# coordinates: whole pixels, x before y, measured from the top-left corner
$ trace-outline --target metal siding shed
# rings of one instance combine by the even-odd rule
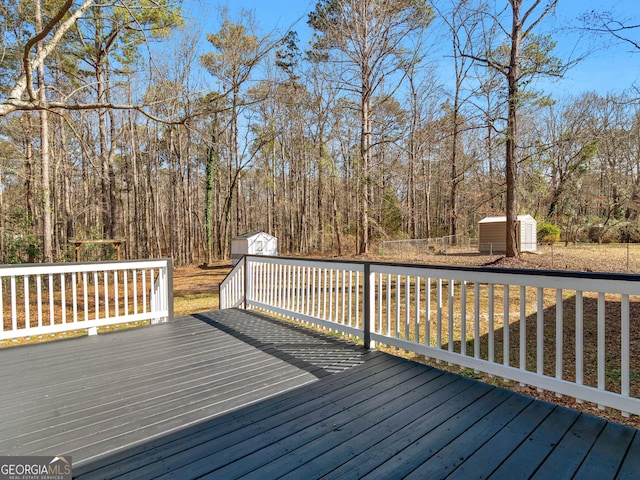
[[[479,250],[483,253],[506,253],[506,216],[496,216],[494,217],[487,217],[479,221]],[[518,248],[520,252],[532,252],[536,251],[537,239],[537,221],[530,215],[526,214],[517,216],[518,230]]]

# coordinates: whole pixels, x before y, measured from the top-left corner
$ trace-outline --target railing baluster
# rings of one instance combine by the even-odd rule
[[[382,273],[378,273],[377,278],[377,303],[376,301],[377,307],[378,327],[375,332],[383,333],[383,302],[382,298],[383,290]]]
[[[400,275],[396,275],[395,289],[396,293],[395,298],[396,296],[396,313],[395,318],[396,330],[398,336],[400,336],[400,313],[401,307],[400,298],[401,294],[400,279]]]
[[[284,275],[285,279],[284,282],[285,291],[284,289],[285,295],[284,308],[288,310],[292,310],[292,300],[293,290],[292,286],[294,282],[293,275],[293,270],[291,266],[288,265],[284,267],[285,269]]]
[[[361,285],[360,278],[360,274],[356,271],[355,284],[355,327],[361,327],[361,317],[362,319],[360,308],[360,283]]]
[[[78,310],[77,287],[77,273],[73,271],[72,276],[72,292],[73,314],[73,323],[77,323],[78,319]]]
[[[283,282],[284,269],[284,265],[276,265],[276,305],[280,308],[282,308],[282,301],[284,296],[283,293],[283,288],[284,280]]]
[[[66,324],[67,309],[66,300],[66,282],[64,273],[60,275],[61,304],[62,324]]]
[[[124,270],[123,272],[124,290],[124,307],[125,315],[129,315],[129,305],[128,301],[129,299],[129,295],[128,280],[129,274],[128,270]]]
[[[606,330],[605,315],[606,313],[605,292],[598,292],[597,313],[597,383],[597,388],[604,391],[606,387],[606,378],[605,374],[606,368]],[[603,410],[604,406],[599,404],[598,407]]]
[[[448,351],[452,352],[454,348],[454,337],[453,333],[454,329],[454,304],[455,300],[454,295],[454,281],[450,279],[448,283]]]
[[[99,289],[98,272],[94,270],[94,276],[93,274],[94,282],[94,292],[95,312],[95,319],[98,320],[99,318]]]
[[[139,310],[138,309],[138,296],[139,298],[138,289],[138,281],[137,283],[138,276],[138,272],[137,270],[133,270],[132,274],[133,278],[133,292],[134,310],[134,314],[137,314]]]
[[[156,288],[155,290],[156,282],[155,269],[150,269],[149,283],[150,291],[150,311],[155,312],[157,308],[156,299]]]
[[[537,288],[537,313],[536,317],[537,321],[536,336],[536,345],[537,349],[536,358],[537,360],[536,371],[538,375],[542,375],[544,371],[544,288]]]
[[[12,330],[15,331],[18,329],[17,322],[17,305],[16,282],[16,277],[11,275],[10,280],[11,300],[12,318]]]
[[[527,357],[526,355],[527,353],[526,337],[527,339],[526,324],[526,286],[520,286],[520,316],[519,339],[519,350],[520,355],[519,360],[519,367],[522,371],[527,369],[526,361]]]
[[[467,354],[466,348],[467,340],[467,282],[462,280],[461,289],[461,338],[460,342],[461,350],[461,355],[466,356]]]
[[[336,323],[338,323],[339,313],[339,288],[340,290],[339,270],[335,270],[335,282],[334,295],[335,299],[334,308],[334,316],[332,317]]]
[[[405,326],[405,330],[404,339],[408,341],[410,340],[410,275],[405,275],[405,321],[404,319]]]
[[[330,270],[330,279],[329,302],[329,315],[327,319],[332,322],[335,322],[338,307],[336,294],[338,287],[338,272],[332,267]]]
[[[24,301],[25,323],[25,328],[30,328],[30,313],[29,290],[29,284],[28,277],[26,274],[23,278],[24,296]]]
[[[391,275],[387,273],[386,278],[386,327],[387,335],[390,336],[391,334],[391,287],[392,289],[391,282]],[[395,337],[398,338],[398,331],[395,332]]]
[[[119,290],[118,275],[118,271],[113,271],[114,294],[115,312],[115,316],[118,317],[119,315]]]
[[[555,375],[557,379],[563,379],[563,294],[562,289],[556,289],[556,353],[555,357],[556,369]]]
[[[303,296],[304,288],[304,270],[301,266],[297,266],[297,274],[296,272],[297,280],[297,297],[296,312],[304,312],[304,294]]]
[[[420,315],[420,298],[421,294],[420,289],[420,277],[416,275],[415,280],[415,299],[414,322],[414,342],[419,343],[420,341],[419,323]]]
[[[312,281],[311,290],[311,306],[310,313],[311,317],[316,316],[316,306],[317,308],[316,299],[316,295],[318,287],[317,274],[317,268],[313,266],[311,274]]]
[[[110,317],[109,298],[109,286],[108,275],[107,271],[103,271],[103,285],[104,305],[105,315],[108,319]],[[150,284],[153,285],[153,275],[150,278]]]
[[[431,278],[427,276],[426,281],[426,301],[425,324],[425,345],[431,346]]]
[[[327,301],[328,273],[327,268],[324,268],[323,271],[323,303],[322,314],[321,318],[326,320],[327,318]]]
[[[147,313],[148,310],[147,305],[147,270],[143,270],[141,271],[142,283],[142,289],[143,309],[143,313]]]
[[[353,272],[349,270],[348,275],[348,314],[347,312],[348,320],[348,326],[353,327],[353,319],[354,315],[353,308],[353,299],[354,295],[353,286]]]
[[[49,322],[51,326],[55,324],[55,319],[54,298],[55,294],[54,287],[53,275],[49,274],[48,276],[49,294]]]
[[[495,351],[495,317],[494,319],[495,311],[495,286],[493,283],[489,283],[488,286],[488,361],[493,363],[495,359],[494,355]]]
[[[341,324],[346,325],[346,316],[345,318],[346,312],[346,270],[342,269],[342,282],[341,291],[342,295],[341,299],[342,303],[341,308]]]
[[[478,282],[475,282],[474,287],[474,358],[479,359],[480,357],[480,286]]]
[[[84,310],[84,321],[88,321],[89,319],[88,306],[89,308],[88,301],[88,295],[87,272],[82,272],[83,284],[83,288]]]
[[[583,384],[584,360],[584,327],[583,304],[583,291],[576,291],[576,295],[575,299],[576,305],[576,316],[575,320],[576,324],[575,339],[576,350],[575,354],[576,374],[576,382],[579,386]]]
[[[438,277],[436,284],[436,297],[437,301],[436,312],[436,348],[441,350],[442,344],[442,279]]]
[[[3,298],[4,294],[4,284],[3,279],[4,278],[0,277],[0,333],[4,333],[4,302]]]
[[[306,286],[305,303],[305,307],[304,311],[306,315],[310,315],[311,292],[312,292],[311,278],[311,274],[312,268],[310,267],[305,267],[306,277]]]
[[[278,283],[277,279],[278,271],[278,266],[275,264],[271,264],[271,281],[272,285],[271,300],[271,304],[277,305],[278,293]]]
[[[621,371],[621,394],[628,397],[630,394],[630,326],[630,321],[629,317],[630,313],[629,294],[623,294],[621,298]]]
[[[503,284],[503,297],[504,301],[503,316],[503,365],[509,366],[510,362],[510,286],[507,284]]]
[[[270,294],[269,304],[274,305],[276,304],[277,283],[276,278],[276,264],[269,264],[270,275],[270,284],[271,286],[269,296]]]

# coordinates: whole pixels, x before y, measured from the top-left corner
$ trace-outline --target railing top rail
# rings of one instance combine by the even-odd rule
[[[341,259],[327,259],[246,255],[248,259],[279,261],[291,261],[308,263],[340,264],[357,266],[370,265],[375,272],[380,267],[386,267],[394,269],[424,270],[426,269],[435,271],[465,273],[476,273],[514,276],[519,275],[538,277],[552,277],[572,279],[583,279],[611,281],[622,281],[640,284],[640,274],[601,272],[593,272],[558,270],[547,270],[482,266],[460,266],[408,263],[384,262]]]
[[[358,271],[362,272],[364,269],[364,265],[368,262],[332,259],[313,259],[297,257],[284,257],[266,256],[248,255],[244,257],[250,261],[269,263],[275,263],[292,265],[303,266],[311,264],[317,264],[320,268],[322,264],[327,265],[328,264],[337,269],[348,269],[354,271]]]
[[[150,260],[103,261],[93,262],[72,262],[64,263],[28,264],[0,265],[0,277],[6,276],[25,275],[29,275],[65,273],[78,273],[96,271],[106,271],[130,269],[143,268],[158,268],[168,266],[168,259],[152,259]]]
[[[220,288],[222,289],[231,279],[244,265],[246,256],[243,256],[233,267],[227,274],[220,283]]]

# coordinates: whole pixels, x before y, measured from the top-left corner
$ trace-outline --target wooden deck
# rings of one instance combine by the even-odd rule
[[[630,428],[378,352],[369,352],[338,340],[250,312],[231,310],[184,317],[169,324],[123,332],[0,350],[0,455],[72,455],[76,478],[258,478],[262,480],[274,478],[465,478],[637,478],[640,474],[640,433]]]

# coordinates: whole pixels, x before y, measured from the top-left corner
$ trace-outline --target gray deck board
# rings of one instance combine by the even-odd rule
[[[45,455],[72,454],[76,478],[244,478],[249,479],[352,478],[637,478],[640,474],[640,437],[637,430],[379,352],[371,352],[330,337],[250,312],[230,310],[181,318],[170,324],[58,342],[0,350],[0,383],[0,455],[37,454]]]

